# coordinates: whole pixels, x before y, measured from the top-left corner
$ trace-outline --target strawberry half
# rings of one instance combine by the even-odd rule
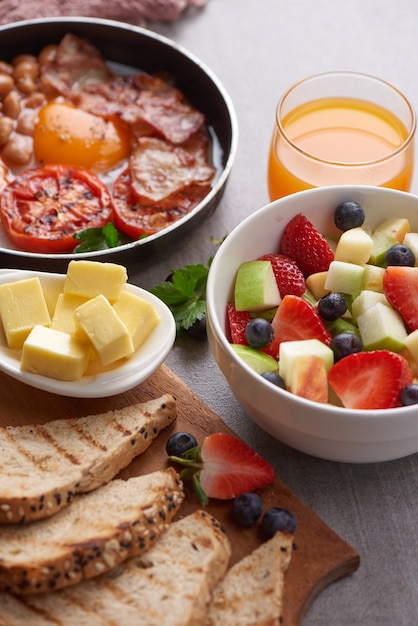
[[[232,435],[225,433],[215,433],[204,438],[201,445],[187,451],[183,457],[170,457],[170,459],[188,467],[180,474],[183,479],[192,478],[195,487],[202,505],[206,505],[209,497],[223,500],[232,499],[244,492],[249,492],[272,483],[275,477],[274,468],[264,459],[243,441]]]
[[[313,305],[299,296],[289,295],[285,296],[280,304],[272,321],[272,325],[274,330],[274,338],[270,349],[270,353],[274,353],[276,359],[278,356],[280,343],[284,341],[290,341],[308,339],[317,339],[329,346],[330,345],[332,337],[330,332]]]
[[[267,254],[259,257],[259,260],[265,260],[270,261],[273,269],[279,291],[282,298],[287,294],[302,295],[306,290],[306,286],[304,276],[302,272],[295,261],[282,254]]]
[[[418,327],[418,267],[398,266],[390,266],[386,268],[383,278],[383,287],[385,296],[389,302],[402,318],[409,332],[415,331]]]
[[[304,215],[300,213],[290,220],[284,229],[280,243],[279,252],[294,260],[302,272],[305,278],[311,274],[328,270],[330,264],[334,259],[334,254],[325,238]]]
[[[237,311],[233,302],[229,302],[227,305],[227,318],[230,334],[230,339],[232,343],[237,344],[247,345],[247,342],[245,334],[245,329],[248,323],[253,319],[251,315],[248,311]]]
[[[355,353],[345,357],[333,365],[328,374],[328,382],[341,401],[344,407],[355,409],[384,409],[401,406],[400,395],[402,389],[413,381],[413,374],[405,358],[398,354],[385,350]]]

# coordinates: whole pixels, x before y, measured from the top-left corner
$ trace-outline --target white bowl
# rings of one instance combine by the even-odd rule
[[[0,335],[0,370],[28,385],[59,395],[89,398],[108,397],[128,390],[143,382],[154,373],[163,362],[169,353],[174,343],[176,335],[176,329],[174,317],[168,307],[158,298],[149,292],[135,285],[127,284],[125,289],[146,300],[152,304],[160,318],[160,322],[150,335],[134,354],[129,358],[118,361],[115,365],[97,373],[92,368],[78,381],[61,381],[37,374],[20,370],[20,357],[21,351],[8,348],[1,328]],[[33,271],[1,269],[0,274],[0,284],[16,281],[35,276],[39,277],[42,286],[47,287],[51,297],[51,302],[46,303],[53,308],[54,295],[58,296],[64,287],[65,276],[61,274]]]
[[[309,190],[280,199],[258,210],[237,226],[221,245],[210,268],[207,287],[207,327],[209,344],[216,361],[242,408],[260,427],[281,441],[294,448],[317,457],[330,460],[358,463],[385,461],[403,457],[418,451],[418,405],[384,410],[354,410],[312,402],[296,396],[273,385],[251,370],[231,349],[225,334],[226,320],[226,303],[232,299],[236,271],[241,263],[276,250],[283,228],[292,217],[301,212],[324,234],[336,237],[337,232],[333,222],[333,212],[338,203],[345,200],[358,201],[366,212],[366,221],[375,226],[385,218],[396,216],[409,218],[412,230],[418,230],[418,196],[385,188],[361,186],[335,186]]]

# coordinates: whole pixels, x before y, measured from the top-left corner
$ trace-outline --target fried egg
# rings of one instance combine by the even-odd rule
[[[67,103],[56,101],[51,101],[40,110],[37,124],[34,131],[34,154],[36,161],[40,164],[63,164],[80,166],[98,173],[104,173],[116,167],[129,156],[131,145],[131,137],[127,126],[117,118],[107,119],[92,114]]]

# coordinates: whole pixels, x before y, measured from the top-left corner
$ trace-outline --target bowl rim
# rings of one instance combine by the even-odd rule
[[[188,213],[162,230],[145,238],[126,243],[106,251],[101,250],[88,252],[78,255],[71,253],[51,253],[45,254],[0,247],[0,252],[14,257],[26,260],[40,260],[49,259],[53,261],[68,262],[75,258],[83,258],[89,260],[101,259],[106,252],[128,253],[150,243],[158,242],[162,237],[169,235],[180,226],[191,221],[202,208],[212,202],[225,186],[235,160],[238,146],[239,132],[237,113],[231,98],[223,83],[218,77],[203,61],[181,44],[165,36],[140,26],[106,18],[75,16],[61,16],[57,17],[46,17],[21,20],[0,25],[0,35],[5,32],[39,26],[62,24],[96,25],[124,31],[128,31],[159,43],[172,49],[179,53],[194,64],[204,74],[209,78],[218,91],[225,105],[231,129],[230,146],[227,158],[220,174],[211,190],[200,203]]]
[[[241,367],[254,382],[262,385],[265,389],[278,397],[283,396],[287,402],[294,402],[296,406],[315,409],[328,414],[332,414],[336,412],[339,417],[351,420],[363,421],[367,419],[391,420],[401,410],[401,416],[409,417],[417,411],[418,405],[414,405],[381,409],[352,409],[330,404],[321,404],[298,396],[271,384],[265,380],[251,368],[231,350],[227,337],[218,317],[211,310],[215,311],[214,301],[216,289],[216,279],[215,275],[221,268],[223,262],[221,250],[226,241],[238,238],[242,230],[246,229],[248,225],[257,220],[260,214],[268,213],[287,201],[290,196],[286,196],[266,204],[249,215],[233,229],[221,245],[214,256],[208,275],[206,295],[210,332],[213,332],[215,342],[219,342],[236,367]],[[418,196],[408,192],[387,188],[363,185],[334,185],[331,186],[300,191],[291,196],[296,203],[299,198],[306,196],[329,194],[347,191],[358,193],[371,193],[391,195],[395,198],[404,197],[414,198],[418,206]]]

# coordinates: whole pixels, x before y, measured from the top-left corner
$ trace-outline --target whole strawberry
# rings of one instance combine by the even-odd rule
[[[298,266],[296,262],[283,254],[267,254],[259,257],[259,260],[267,260],[271,262],[277,285],[282,298],[287,294],[297,295],[300,296],[306,291],[306,286],[304,276],[301,270]]]
[[[204,438],[200,446],[193,447],[182,456],[169,456],[170,460],[186,467],[180,474],[182,480],[191,479],[202,505],[206,505],[209,498],[214,498],[224,500],[232,499],[245,492],[249,492],[267,485],[273,482],[275,475],[274,468],[248,445],[236,437],[226,433],[215,433]]]
[[[311,274],[328,270],[330,264],[334,259],[334,254],[325,238],[303,214],[299,213],[288,222],[283,232],[279,248],[280,253],[285,255],[297,263],[305,278]]]

